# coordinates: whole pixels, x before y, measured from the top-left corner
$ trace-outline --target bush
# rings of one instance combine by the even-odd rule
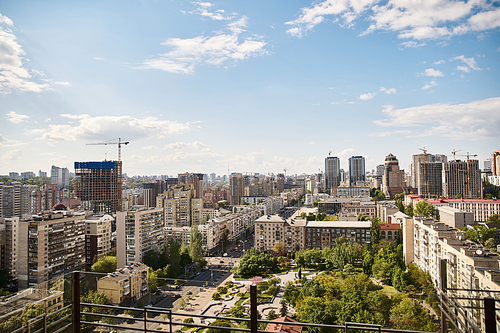
[[[217,286],[217,291],[221,294],[223,294],[227,293],[228,288],[225,286],[219,286],[218,288]]]
[[[216,293],[213,294],[212,297],[213,300],[220,300],[221,298],[220,294],[216,292]]]
[[[194,321],[192,317],[188,317],[190,318],[185,318],[183,321],[183,323],[194,323]]]

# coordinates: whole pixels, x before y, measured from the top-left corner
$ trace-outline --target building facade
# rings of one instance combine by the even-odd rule
[[[117,267],[121,268],[143,262],[143,258],[146,253],[150,251],[161,252],[166,244],[166,240],[162,208],[149,208],[143,207],[135,207],[135,210],[117,212],[116,217],[117,256]]]
[[[482,185],[481,172],[479,168],[479,160],[468,160],[464,161],[456,160],[445,163],[444,164],[442,180],[443,192],[443,196],[450,198],[457,198],[476,199],[482,197]]]
[[[358,184],[358,182],[365,182],[365,158],[362,156],[352,156],[349,160],[349,182],[351,186],[354,186]]]
[[[339,186],[341,181],[340,174],[340,158],[328,156],[325,160],[325,189],[328,191],[326,192],[331,194],[333,189]]]
[[[97,217],[92,217],[85,219],[86,227],[85,241],[86,265],[87,269],[90,270],[91,266],[100,259],[106,256],[111,250],[111,245],[112,223],[115,219],[111,216],[107,214]]]
[[[397,194],[404,193],[405,179],[405,174],[404,170],[399,170],[399,162],[395,155],[390,154],[385,158],[384,172],[382,178],[382,190],[387,198],[392,199]]]
[[[121,210],[122,198],[122,161],[104,161],[102,162],[75,162],[74,167],[75,167],[74,190],[75,197],[79,198],[84,209],[92,211],[97,214],[114,213]]]
[[[230,204],[234,206],[234,205],[238,205],[241,203],[241,199],[244,195],[244,179],[242,174],[240,173],[232,173],[230,176],[230,194],[229,192],[230,198]]]

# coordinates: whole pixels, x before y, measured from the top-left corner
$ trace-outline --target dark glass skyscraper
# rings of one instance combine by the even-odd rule
[[[362,156],[352,156],[349,160],[349,172],[350,184],[351,186],[356,185],[357,180],[358,181],[365,181],[365,158]]]
[[[325,178],[326,188],[327,192],[331,193],[331,189],[340,185],[340,159],[336,157],[330,157],[330,156],[325,159]]]

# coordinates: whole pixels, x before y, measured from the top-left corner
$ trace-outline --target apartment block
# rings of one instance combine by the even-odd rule
[[[443,192],[443,163],[437,162],[431,163],[418,163],[417,185],[418,185],[417,189],[418,195],[427,197],[434,196],[442,196]]]
[[[365,158],[362,156],[352,156],[349,160],[349,183],[352,187],[358,184],[358,182],[363,183],[365,182]]]
[[[192,184],[192,188],[194,189],[194,193],[193,198],[203,198],[203,176],[205,175],[198,173],[184,173],[182,174],[178,174],[178,185],[183,185]]]
[[[75,197],[81,200],[82,207],[86,210],[92,211],[96,214],[114,213],[121,210],[122,200],[122,161],[104,161],[102,162],[75,162],[74,166],[75,170],[74,187],[74,191]]]
[[[117,212],[116,217],[117,256],[117,267],[120,268],[143,262],[143,256],[150,251],[161,252],[166,243],[163,214],[163,208],[147,208],[143,206],[138,206],[133,210]]]
[[[86,228],[85,240],[86,266],[89,270],[91,266],[100,259],[106,256],[111,250],[111,238],[113,217],[107,214],[100,216],[93,216],[86,219],[85,218]]]
[[[370,197],[370,188],[368,187],[348,187],[343,186],[336,188],[336,196],[339,197]]]
[[[62,203],[61,193],[59,188],[57,184],[45,184],[40,187],[40,189],[33,192],[31,197],[32,201],[30,213],[37,214],[44,211],[50,210],[57,204]]]
[[[203,199],[199,198],[195,198],[195,191],[192,184],[181,185],[169,186],[167,191],[161,194],[157,198],[157,207],[163,207],[165,226],[178,227],[190,226],[194,224],[198,225],[204,222],[203,207]]]
[[[230,193],[230,204],[234,206],[240,204],[241,200],[241,199],[244,195],[244,179],[242,174],[240,173],[232,173],[230,176],[230,187],[229,185]]]
[[[69,187],[69,170],[66,168],[61,168],[53,165],[51,168],[51,182],[52,184],[56,184],[60,188],[65,188]]]
[[[454,198],[459,198],[476,199],[482,197],[482,185],[481,172],[479,168],[479,160],[468,160],[464,161],[454,160],[443,164],[443,177],[442,175],[443,196],[451,199]]]
[[[25,288],[45,282],[75,270],[85,270],[85,213],[76,213],[61,211],[55,211],[32,217],[33,218],[19,221],[19,271],[18,276],[19,288]]]
[[[344,237],[353,242],[357,242],[363,245],[371,240],[370,232],[371,222],[347,221],[307,221],[303,219],[293,218],[286,220],[277,215],[268,216],[264,215],[255,221],[255,242],[254,246],[261,251],[269,253],[273,251],[273,247],[276,242],[283,242],[285,245],[285,250],[289,252],[313,248],[318,249],[330,248],[335,246],[335,238]]]
[[[15,280],[19,279],[18,278],[19,263],[18,261],[19,253],[18,253],[20,244],[19,241],[19,217],[15,217],[11,218],[0,218],[0,227],[2,230],[3,237],[3,242],[1,242],[1,252],[2,252],[0,265],[2,269],[6,269]]]
[[[436,207],[443,206],[448,206],[464,212],[472,212],[474,215],[474,222],[485,222],[489,216],[496,214],[500,214],[500,199],[447,199],[443,198],[437,199],[430,199],[422,198],[416,195],[405,195],[405,205],[412,204],[415,206],[420,200],[426,200]]]
[[[405,171],[399,168],[399,162],[395,155],[390,154],[385,158],[384,172],[382,178],[382,190],[387,198],[393,199],[396,194],[404,193],[405,179]]]
[[[0,181],[0,190],[1,212],[1,216],[6,218],[11,217],[21,217],[21,182],[9,182],[6,184]]]
[[[105,294],[110,302],[115,305],[119,304],[128,305],[134,303],[147,293],[148,287],[149,271],[149,267],[141,263],[135,263],[135,264],[118,269],[104,277],[100,278],[97,282],[97,292]]]

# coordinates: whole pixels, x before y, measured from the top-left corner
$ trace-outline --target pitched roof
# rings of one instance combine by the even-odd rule
[[[284,324],[284,323],[289,322],[298,323],[298,321],[296,321],[289,317],[285,316],[285,317],[278,318],[273,321],[284,322],[282,323],[269,323],[266,327],[265,331],[276,332],[298,333],[302,333],[302,326],[294,325],[288,325]]]

